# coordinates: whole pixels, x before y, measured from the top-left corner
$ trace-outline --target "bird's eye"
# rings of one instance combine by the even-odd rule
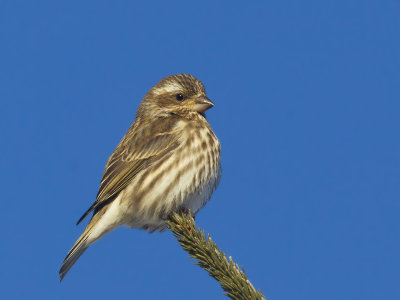
[[[182,94],[178,94],[177,93],[176,98],[178,101],[183,101],[184,100],[184,96]]]

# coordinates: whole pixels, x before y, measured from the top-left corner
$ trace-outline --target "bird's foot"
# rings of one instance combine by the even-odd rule
[[[188,209],[184,207],[183,206],[180,210],[180,212],[184,214],[189,217],[193,218],[193,220],[195,220],[195,216],[190,209]],[[189,234],[193,234],[192,228],[187,224],[186,226],[187,230],[191,233]]]
[[[195,221],[195,215],[191,210],[184,207],[183,206],[180,210],[180,212],[186,214],[184,215],[189,216],[192,217]]]

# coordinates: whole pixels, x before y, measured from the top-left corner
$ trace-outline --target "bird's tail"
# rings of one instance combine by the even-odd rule
[[[106,234],[114,229],[121,224],[115,220],[115,215],[118,215],[119,203],[113,202],[112,206],[105,206],[99,211],[95,213],[87,226],[82,234],[73,246],[64,260],[60,269],[59,273],[61,281],[74,264],[89,246]],[[111,207],[111,216],[110,213],[110,209]]]
[[[89,226],[91,225],[90,223],[83,233],[75,243],[67,255],[63,262],[59,272],[60,277],[60,281],[62,281],[64,277],[78,259],[84,252],[94,241],[90,239],[89,238],[94,226]]]

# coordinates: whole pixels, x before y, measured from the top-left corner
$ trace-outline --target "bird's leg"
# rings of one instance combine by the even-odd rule
[[[182,207],[180,210],[180,212],[186,214],[184,215],[192,217],[195,221],[195,215],[191,210],[186,208],[187,207]]]
[[[187,216],[189,216],[193,218],[193,220],[195,220],[195,216],[193,212],[185,207],[181,207],[180,211]],[[192,235],[192,230],[188,224],[187,227],[187,228]]]

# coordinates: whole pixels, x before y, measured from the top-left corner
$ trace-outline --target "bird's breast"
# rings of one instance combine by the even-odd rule
[[[183,207],[189,209],[195,214],[209,200],[219,181],[221,175],[220,166],[220,143],[209,126],[188,126],[181,129],[180,140],[180,146],[167,156],[162,159],[137,176],[137,180],[132,183],[128,189],[129,206],[130,226],[154,230],[165,228],[164,220],[172,213]]]

